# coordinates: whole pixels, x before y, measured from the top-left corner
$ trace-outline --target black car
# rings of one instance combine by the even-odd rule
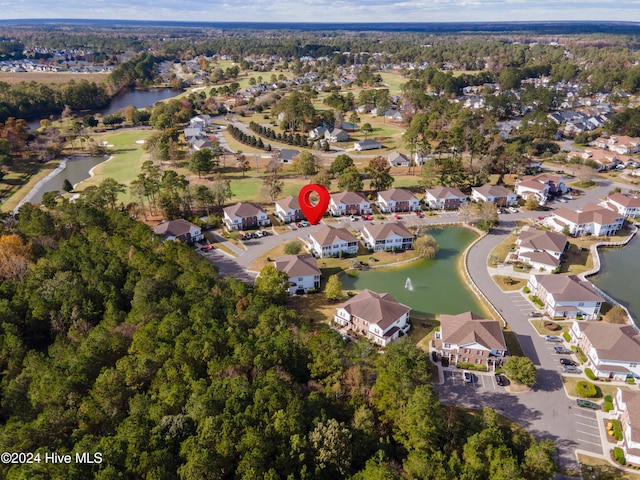
[[[554,349],[555,353],[569,355],[573,353],[572,351],[562,346],[555,346]]]
[[[577,401],[578,406],[586,408],[588,408],[596,410],[600,410],[600,405],[594,402],[588,400],[580,399],[575,400]]]
[[[568,365],[576,367],[578,364],[572,360],[567,358],[563,358],[565,357],[559,359],[559,360],[562,365]]]
[[[495,376],[496,384],[499,386],[505,386],[506,384],[506,379],[503,375],[499,374],[495,374]]]

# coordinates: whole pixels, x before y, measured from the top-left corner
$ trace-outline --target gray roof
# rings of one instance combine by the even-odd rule
[[[179,237],[189,233],[194,229],[198,228],[198,227],[184,219],[174,219],[176,220],[164,221],[152,228],[155,233],[163,238],[172,237]]]
[[[431,189],[427,189],[426,193],[432,196],[437,199],[454,197],[459,198],[466,198],[466,195],[456,188],[452,187],[439,186]]]
[[[522,230],[519,236],[519,245],[522,247],[538,250],[557,252],[563,253],[568,240],[567,236],[559,233],[535,229],[526,226]]]
[[[300,210],[300,207],[298,197],[290,195],[282,199],[275,200],[275,203],[285,210]]]
[[[540,284],[556,301],[589,301],[604,302],[604,300],[595,290],[590,282],[579,279],[576,275],[534,275],[538,284]]]
[[[314,239],[319,245],[324,246],[332,245],[339,240],[345,241],[350,243],[357,242],[357,238],[346,229],[347,228],[341,227],[323,226],[315,232],[311,233],[310,237]]]
[[[315,275],[320,275],[321,273],[318,267],[316,258],[309,254],[303,254],[299,255],[288,255],[276,257],[275,264],[276,269],[285,273],[290,277],[299,277]]]
[[[331,194],[331,198],[336,205],[341,203],[349,205],[356,204],[360,204],[364,202],[368,203],[368,201],[364,195],[360,193],[354,192],[344,191],[346,192],[339,192]]]
[[[411,191],[404,189],[394,188],[392,189],[378,192],[378,195],[386,201],[392,200],[397,201],[408,201],[416,199],[415,195]]]
[[[496,320],[482,319],[470,311],[465,313],[454,315],[441,314],[440,316],[442,341],[460,346],[476,343],[488,349],[501,350],[507,349],[500,322]]]
[[[250,203],[244,203],[240,202],[236,204],[225,208],[224,207],[224,212],[231,218],[235,217],[239,217],[243,218],[256,216],[260,214],[265,213],[263,209],[254,204]]]
[[[604,360],[640,363],[640,335],[632,325],[626,325],[614,324],[598,321],[587,321],[583,322],[578,322],[578,327],[588,339],[591,344],[596,350],[599,359]]]
[[[479,192],[482,196],[487,197],[491,196],[496,197],[507,197],[514,194],[513,192],[506,188],[500,185],[494,185],[486,184],[480,187],[473,187],[473,190]]]
[[[413,235],[402,222],[390,222],[388,223],[374,223],[376,224],[369,223],[365,224],[364,229],[372,236],[374,240],[380,240],[389,238],[393,233],[403,238],[413,238]]]
[[[367,288],[344,303],[342,307],[350,314],[363,319],[369,323],[376,324],[384,331],[394,322],[399,318],[411,311],[411,308],[398,302],[388,293],[377,294]]]

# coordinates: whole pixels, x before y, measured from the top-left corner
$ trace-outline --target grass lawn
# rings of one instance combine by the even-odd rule
[[[328,300],[322,292],[317,293],[297,296],[298,295],[290,296],[286,306],[295,310],[311,325],[318,327],[328,327],[333,318],[336,308],[341,302],[333,302]]]
[[[488,257],[487,262],[490,267],[495,267],[497,263],[501,263],[505,260],[507,256],[512,250],[510,245],[514,245],[518,237],[514,234],[510,234],[509,236],[494,248]]]
[[[564,332],[568,332],[572,325],[572,322],[561,321],[553,322],[562,328],[557,330],[553,330],[547,329],[544,325],[545,320],[538,319],[540,320],[530,320],[531,325],[533,326],[540,335],[553,335],[562,337]]]
[[[592,399],[596,401],[603,398],[607,395],[615,396],[618,386],[619,385],[613,385],[606,382],[595,382],[588,380],[596,386],[597,395]],[[584,378],[563,376],[563,381],[565,389],[568,395],[575,397],[578,397],[576,390],[577,382],[587,380]],[[619,388],[629,389],[625,385]]]
[[[5,212],[11,212],[19,203],[33,188],[36,184],[59,166],[59,160],[52,160],[45,164],[41,164],[36,162],[20,162],[13,166],[11,171],[0,182],[0,198],[8,197],[5,202],[0,205],[0,211]]]
[[[411,326],[408,335],[412,341],[426,352],[429,352],[429,346],[431,341],[433,340],[436,329],[440,327],[440,322],[432,316],[417,316],[413,312],[410,320]]]
[[[511,356],[519,356],[523,357],[526,356],[518,340],[517,335],[513,332],[509,330],[503,330],[504,335],[507,348],[508,351]]]
[[[583,250],[572,241],[570,243],[570,247],[566,252],[566,260],[561,265],[561,273],[577,274],[593,269],[593,260],[590,249]]]
[[[148,159],[148,154],[143,151],[142,144],[137,144],[135,141],[145,139],[153,133],[151,130],[125,129],[95,137],[97,142],[105,141],[112,145],[110,152],[113,158],[109,161],[100,165],[95,168],[93,177],[82,182],[77,186],[76,190],[82,190],[92,185],[97,185],[102,182],[105,178],[112,178],[121,183],[127,185],[136,178],[144,161]],[[119,199],[126,203],[133,199],[128,191],[120,195]]]
[[[578,460],[580,464],[582,474],[581,478],[588,479],[595,478],[599,480],[640,480],[640,474],[625,471],[614,466],[605,460],[600,458],[589,456],[582,454],[578,454]]]
[[[383,82],[387,87],[391,96],[398,95],[401,93],[400,87],[409,80],[403,76],[399,73],[393,72],[381,72],[380,75],[382,78]]]
[[[521,278],[517,278],[506,276],[495,275],[492,278],[500,288],[504,291],[515,291],[520,289],[527,285],[527,280]]]

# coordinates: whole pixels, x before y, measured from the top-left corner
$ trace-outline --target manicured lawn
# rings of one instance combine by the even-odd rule
[[[0,211],[4,212],[8,212],[12,211],[34,186],[41,180],[54,170],[59,164],[59,160],[53,160],[44,164],[34,162],[22,162],[12,168],[11,172],[6,175],[0,182],[0,198],[5,197],[9,197],[0,206]]]
[[[391,96],[398,95],[401,93],[400,87],[409,80],[400,74],[395,72],[380,72],[383,82],[387,87]]]
[[[504,291],[515,291],[520,289],[527,285],[527,281],[525,279],[506,276],[495,275],[492,278],[500,288]]]
[[[610,384],[606,382],[592,382],[588,380],[596,386],[597,394],[593,400],[597,401],[608,395],[615,396],[618,386]],[[568,395],[575,397],[578,397],[576,390],[577,382],[586,380],[586,378],[563,376],[564,387]],[[629,389],[625,385],[621,387],[622,388]]]
[[[522,357],[526,356],[521,346],[515,333],[508,330],[504,330],[503,332],[508,351],[511,356],[522,356]]]
[[[287,303],[287,307],[294,309],[311,325],[315,327],[325,328],[329,326],[338,305],[342,302],[338,301],[334,302],[328,300],[322,292],[317,293],[298,296],[290,296]]]
[[[510,234],[509,236],[494,248],[488,257],[487,261],[489,266],[494,267],[496,266],[496,263],[500,263],[504,261],[509,253],[511,253],[511,245],[514,245],[518,237],[514,234]]]
[[[589,270],[593,268],[593,259],[590,251],[587,246],[587,250],[583,250],[573,243],[573,239],[570,243],[570,247],[566,253],[566,260],[561,265],[561,273],[578,274]]]
[[[557,322],[553,322],[562,328],[555,330],[550,330],[545,328],[544,324],[545,320],[531,320],[530,322],[532,325],[540,335],[553,335],[562,337],[564,332],[568,332],[571,326],[572,326],[572,322],[563,322],[561,321]]]

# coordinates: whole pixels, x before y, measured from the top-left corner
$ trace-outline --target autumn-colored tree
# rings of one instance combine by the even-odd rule
[[[29,244],[25,245],[19,236],[15,234],[0,236],[0,279],[9,280],[19,280],[23,278],[31,262],[31,249]]]

